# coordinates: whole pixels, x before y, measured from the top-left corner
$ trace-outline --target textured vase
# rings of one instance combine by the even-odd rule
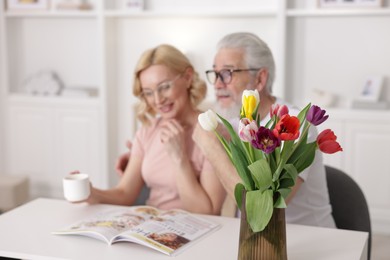
[[[286,236],[285,209],[280,209],[274,208],[272,217],[271,217],[270,221],[263,231],[259,232],[253,232],[247,221],[245,206],[245,194],[243,194],[243,201],[241,211],[241,217],[240,230],[239,245],[238,260],[253,260],[257,259],[266,260],[287,260]]]

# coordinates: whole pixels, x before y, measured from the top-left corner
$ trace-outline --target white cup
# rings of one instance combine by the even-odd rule
[[[63,185],[64,197],[69,201],[73,202],[80,201],[84,200],[88,198],[90,194],[90,184],[88,175],[83,173],[80,173],[76,174],[71,174],[63,178]]]

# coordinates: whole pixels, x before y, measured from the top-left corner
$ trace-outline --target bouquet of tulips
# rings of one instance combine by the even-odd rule
[[[273,214],[273,208],[286,208],[285,201],[295,183],[298,174],[311,165],[315,157],[316,150],[331,154],[342,150],[332,130],[328,129],[321,132],[314,141],[310,142],[308,138],[309,129],[312,125],[317,126],[324,122],[328,117],[326,111],[317,106],[309,104],[299,112],[298,116],[290,116],[288,106],[275,104],[271,107],[270,119],[264,126],[260,125],[260,116],[258,112],[260,100],[258,90],[245,90],[242,97],[242,107],[240,113],[240,120],[238,133],[228,121],[211,110],[200,114],[198,120],[203,129],[214,132],[224,147],[231,161],[234,165],[243,183],[238,183],[235,188],[235,196],[238,207],[241,208],[242,192],[246,189],[246,212],[248,222],[254,232],[262,231],[267,225]],[[222,122],[230,134],[230,140],[219,134],[217,130],[218,122]]]

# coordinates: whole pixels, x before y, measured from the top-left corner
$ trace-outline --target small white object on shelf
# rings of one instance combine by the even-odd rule
[[[367,78],[359,94],[352,102],[352,108],[369,109],[387,109],[389,106],[388,102],[380,99],[383,86],[384,76],[372,76]]]
[[[378,102],[382,91],[383,85],[383,76],[372,76],[368,78],[367,79],[364,84],[359,95],[356,99],[356,100],[365,101]]]
[[[144,10],[144,0],[123,0],[123,9],[129,11],[140,11]]]
[[[56,73],[52,71],[40,71],[27,79],[23,85],[24,89],[28,94],[35,95],[44,95],[51,96],[58,95],[60,92],[63,86],[62,82]]]
[[[311,93],[311,97],[312,103],[314,103],[322,107],[329,108],[334,106],[336,101],[336,96],[330,92],[318,89],[312,89]]]
[[[58,11],[65,10],[69,11],[70,10],[91,10],[94,8],[93,7],[89,0],[53,0],[52,5],[52,9]]]
[[[380,7],[384,4],[382,0],[319,0],[319,7],[322,8],[340,8],[338,7],[347,8],[345,7],[353,8],[357,7],[361,8],[370,7]]]

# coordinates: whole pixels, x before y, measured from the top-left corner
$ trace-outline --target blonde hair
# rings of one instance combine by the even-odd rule
[[[142,89],[140,79],[139,79],[141,72],[153,65],[163,65],[175,72],[179,74],[183,73],[190,68],[193,72],[193,78],[189,90],[189,95],[192,107],[196,108],[203,99],[205,98],[207,90],[207,85],[199,76],[186,56],[176,48],[170,45],[164,44],[145,51],[141,56],[136,66],[134,74],[133,94],[141,100],[137,107],[137,117],[143,124],[148,125],[150,122],[150,118],[154,118],[156,114],[151,107],[142,96]]]

